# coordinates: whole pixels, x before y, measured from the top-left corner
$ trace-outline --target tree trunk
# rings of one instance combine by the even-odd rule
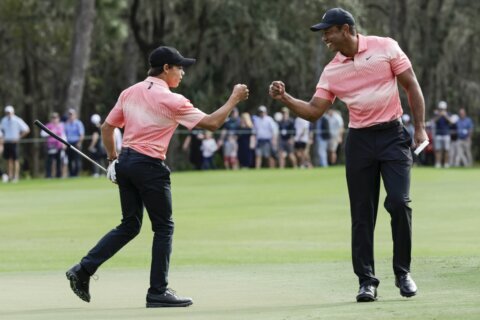
[[[65,105],[65,109],[72,108],[76,108],[80,115],[80,112],[84,86],[85,80],[85,74],[89,63],[91,47],[92,33],[94,25],[95,11],[95,0],[79,0],[76,9],[76,17],[71,58],[71,72]]]
[[[22,119],[29,125],[31,132],[29,137],[37,138],[37,132],[32,125],[37,115],[37,106],[33,102],[33,97],[34,93],[33,86],[33,73],[31,61],[28,57],[28,44],[24,40],[23,47],[23,67],[21,72],[23,80],[24,107],[25,113],[24,111],[25,117]],[[21,153],[23,160],[21,163],[21,172],[28,172],[31,177],[37,176],[39,169],[39,144],[35,142],[36,143],[21,144],[22,148]]]
[[[126,87],[130,86],[136,83],[137,81],[138,62],[139,60],[138,47],[132,32],[131,28],[129,28],[129,34],[125,44],[126,60],[127,61],[124,67],[124,74]]]

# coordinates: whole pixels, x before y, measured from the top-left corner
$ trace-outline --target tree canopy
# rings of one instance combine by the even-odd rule
[[[320,34],[310,32],[309,27],[319,21],[326,9],[340,5],[354,14],[360,33],[393,37],[410,58],[426,99],[428,120],[439,100],[447,100],[453,111],[463,106],[477,121],[480,116],[480,28],[480,2],[471,0],[362,0],[345,1],[309,0],[247,0],[243,1],[227,0],[44,0],[2,0],[0,4],[0,34],[3,40],[0,44],[3,62],[0,66],[0,100],[3,105],[14,104],[17,113],[31,125],[35,119],[48,119],[48,114],[53,111],[63,112],[70,107],[78,108],[81,119],[88,119],[91,114],[98,113],[104,117],[113,106],[121,90],[146,76],[148,55],[151,50],[161,45],[175,46],[184,56],[197,58],[197,63],[187,70],[182,86],[178,91],[191,99],[194,105],[207,112],[214,110],[224,102],[235,83],[245,83],[250,87],[251,98],[241,106],[246,111],[254,111],[261,103],[275,109],[280,107],[266,94],[271,80],[282,79],[287,85],[288,91],[302,99],[310,99],[323,67],[333,57],[322,44]],[[93,25],[90,34],[88,25],[83,24],[82,5],[94,9],[89,12]],[[83,66],[75,52],[79,46],[85,50]],[[82,87],[75,86],[74,72],[84,80]]]

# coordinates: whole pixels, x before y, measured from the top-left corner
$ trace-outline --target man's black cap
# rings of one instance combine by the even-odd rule
[[[310,27],[310,31],[316,31],[323,30],[335,25],[342,25],[346,24],[351,25],[355,25],[355,20],[351,13],[341,8],[333,8],[326,11],[322,18],[322,21],[319,23]]]
[[[166,64],[187,67],[195,63],[197,59],[185,58],[181,55],[177,49],[170,47],[165,46],[161,46],[152,51],[149,57],[149,63],[152,68],[162,68]]]

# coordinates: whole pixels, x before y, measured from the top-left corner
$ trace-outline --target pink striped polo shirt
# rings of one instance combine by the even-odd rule
[[[358,34],[358,50],[353,59],[345,56],[339,52],[325,68],[318,82],[314,96],[329,100],[333,103],[336,96],[348,106],[350,120],[349,127],[354,128],[362,128],[389,121],[399,118],[403,113],[398,90],[396,76],[410,68],[411,63],[396,41],[390,38],[371,36],[363,36]]]
[[[169,143],[176,128],[180,124],[186,127],[190,130],[198,124],[206,115],[206,114],[192,105],[189,100],[179,94],[171,92],[166,82],[156,77],[148,77],[142,82],[140,82],[128,88],[121,93],[116,104],[107,117],[106,122],[113,126],[121,128],[124,126],[123,147],[127,147],[154,158],[165,159]]]

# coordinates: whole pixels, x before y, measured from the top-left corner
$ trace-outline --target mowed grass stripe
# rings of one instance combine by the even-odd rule
[[[412,206],[414,210],[414,237],[413,274],[419,286],[419,295],[412,299],[401,298],[394,284],[391,263],[392,242],[388,215],[380,204],[375,242],[376,272],[381,281],[378,302],[371,304],[355,304],[354,299],[358,284],[350,263],[350,217],[344,167],[309,170],[288,170],[185,172],[171,174],[176,227],[170,279],[172,285],[179,293],[194,296],[194,307],[180,310],[148,310],[144,308],[144,296],[147,289],[152,234],[146,214],[141,234],[99,270],[100,280],[92,282],[92,303],[86,304],[73,295],[64,276],[65,270],[78,261],[103,235],[121,221],[117,187],[103,179],[32,180],[13,185],[0,185],[0,319],[195,319],[199,320],[226,319],[401,319],[417,320],[434,319],[480,319],[480,257],[478,249],[480,170],[414,168],[412,172]]]
[[[350,260],[350,215],[344,167],[304,170],[288,170],[181,172],[172,174],[174,217],[176,224],[173,261],[176,265],[281,263]],[[18,185],[0,185],[0,199],[2,211],[0,218],[0,271],[24,271],[61,269],[79,259],[106,232],[120,222],[120,207],[117,188],[105,179],[79,178],[81,179],[21,181]],[[480,170],[436,170],[428,168],[415,168],[412,172],[412,206],[414,210],[414,256],[431,257],[468,256],[478,249],[477,229],[480,224],[478,197],[480,182]],[[141,234],[105,266],[119,267],[143,267],[149,264],[152,234],[146,213]],[[376,235],[376,255],[379,259],[391,257],[391,237],[388,214],[380,204]]]

